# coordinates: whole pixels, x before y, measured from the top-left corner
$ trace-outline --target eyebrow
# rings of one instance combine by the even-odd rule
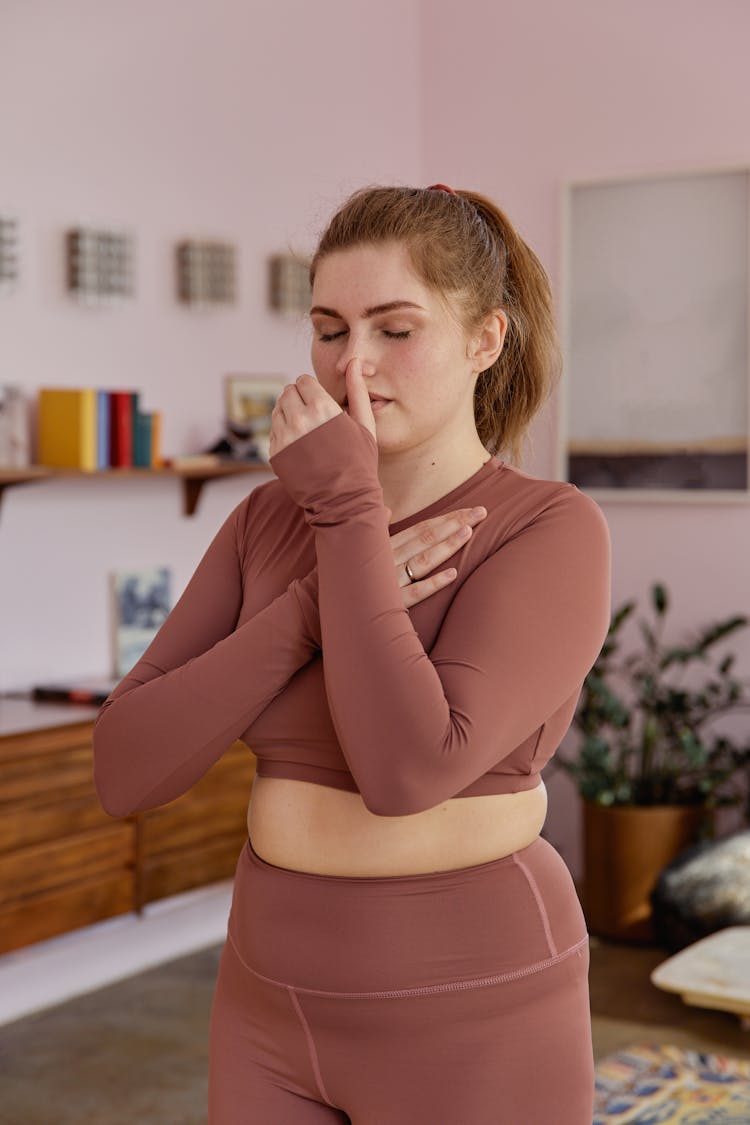
[[[400,300],[401,301],[394,301],[365,309],[363,315],[366,320],[380,314],[389,312],[403,308],[410,308],[419,309],[426,311],[423,307],[412,302]],[[335,310],[320,306],[314,306],[310,311],[309,316],[317,313],[337,319],[343,320],[344,318]]]

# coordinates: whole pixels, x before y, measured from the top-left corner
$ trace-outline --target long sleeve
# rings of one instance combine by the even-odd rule
[[[320,647],[320,625],[317,610],[317,569],[290,583],[286,591],[237,629],[243,598],[242,562],[238,548],[247,521],[252,535],[252,493],[233,510],[213,538],[181,596],[140,659],[110,694],[98,713],[93,729],[94,783],[102,807],[113,817],[159,807],[184,793],[201,778]]]
[[[452,600],[428,658],[403,602],[393,563],[386,512],[377,473],[377,443],[365,427],[342,412],[272,456],[270,464],[315,531],[324,676],[331,717],[346,761],[369,811],[382,816],[408,815],[433,807],[461,791],[530,736],[580,688],[606,637],[610,619],[610,536],[602,511],[591,498],[563,481],[529,525],[520,527],[466,576]]]

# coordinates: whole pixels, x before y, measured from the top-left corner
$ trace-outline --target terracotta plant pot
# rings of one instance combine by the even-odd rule
[[[698,840],[702,823],[711,811],[701,806],[669,805],[647,806],[604,806],[584,799],[584,874],[582,903],[589,931],[593,934],[632,943],[654,944],[649,895],[661,871],[683,850]]]

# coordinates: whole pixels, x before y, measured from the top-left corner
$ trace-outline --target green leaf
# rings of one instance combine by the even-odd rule
[[[665,586],[660,583],[652,585],[652,601],[657,614],[662,615],[665,613],[668,607],[668,598]]]
[[[738,629],[746,626],[748,622],[748,618],[744,616],[736,615],[706,628],[700,635],[700,640],[698,646],[701,651],[703,651]]]
[[[616,633],[634,610],[637,604],[633,599],[623,604],[614,614],[609,629],[609,635]]]
[[[721,793],[750,766],[750,743],[736,746],[729,738],[707,738],[703,726],[716,714],[747,705],[740,682],[727,680],[735,656],[724,656],[718,670],[709,666],[695,687],[687,688],[670,681],[670,667],[677,672],[692,663],[710,666],[708,648],[749,622],[739,614],[695,632],[676,645],[662,646],[659,631],[652,622],[639,621],[641,645],[616,662],[614,636],[637,606],[633,599],[620,607],[612,618],[607,639],[583,683],[574,718],[582,736],[576,756],[560,764],[574,779],[582,796],[604,805],[698,804],[709,809],[723,802],[738,803],[737,793]],[[669,603],[666,587],[660,581],[651,587],[652,604],[660,618],[666,614]]]
[[[659,668],[663,670],[674,664],[679,664],[684,665],[697,656],[697,650],[692,648],[676,647],[666,649],[659,663]]]
[[[639,620],[638,624],[646,642],[648,649],[653,652],[657,647],[657,643],[656,636],[646,621]]]

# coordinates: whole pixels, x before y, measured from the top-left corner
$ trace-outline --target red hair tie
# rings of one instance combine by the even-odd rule
[[[441,183],[437,183],[429,186],[426,190],[441,190],[448,193],[452,195],[456,195],[456,192],[450,187],[446,185]]]

